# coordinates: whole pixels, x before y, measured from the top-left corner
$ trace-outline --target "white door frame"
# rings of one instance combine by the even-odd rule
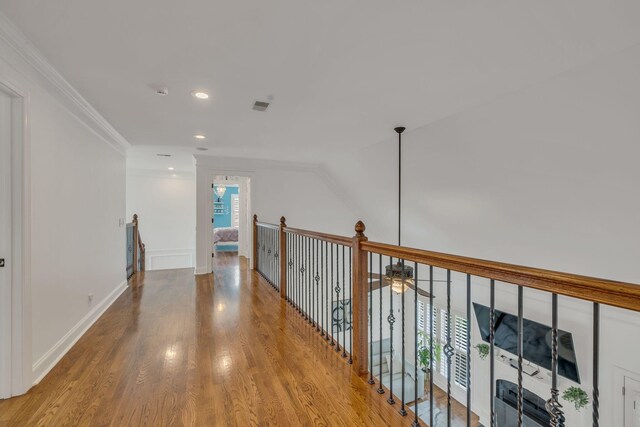
[[[11,194],[11,253],[7,255],[7,261],[11,266],[10,293],[11,299],[0,301],[0,313],[11,313],[11,336],[0,336],[0,348],[11,349],[7,352],[0,352],[0,358],[10,358],[2,361],[10,367],[9,375],[0,375],[0,398],[6,398],[26,393],[32,384],[31,322],[30,271],[30,230],[31,220],[30,199],[29,112],[29,93],[18,85],[0,75],[0,90],[11,98]]]
[[[250,193],[250,178],[246,176],[241,176],[235,175],[230,179],[225,180],[227,181],[216,180],[214,175],[214,185],[218,185],[226,183],[229,185],[237,185],[239,190],[239,204],[240,210],[239,225],[238,248],[238,255],[250,258],[251,254],[250,247],[251,226],[252,222],[250,215],[249,203]],[[216,196],[213,192],[213,186],[212,189],[212,199]],[[213,240],[211,246],[213,249]]]
[[[251,255],[250,244],[252,237],[251,217],[253,196],[251,190],[251,183],[253,179],[253,172],[237,170],[227,170],[220,168],[201,167],[197,165],[196,170],[196,263],[195,274],[209,274],[212,270],[212,258],[213,238],[211,228],[211,218],[213,218],[213,190],[212,186],[216,176],[234,176],[248,178],[242,181],[247,182],[246,195],[246,210],[242,213],[241,226],[246,220],[246,235],[242,238],[246,242],[247,253],[246,255],[249,260],[249,265],[251,265]],[[243,192],[241,187],[241,198]]]

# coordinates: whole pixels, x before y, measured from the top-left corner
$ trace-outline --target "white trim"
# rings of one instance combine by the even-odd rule
[[[128,141],[67,81],[50,63],[46,58],[11,21],[7,16],[0,12],[0,39],[4,40],[27,64],[43,77],[56,95],[67,101],[72,109],[71,113],[82,120],[86,124],[114,149],[123,154],[131,147]]]
[[[113,291],[90,311],[72,328],[48,351],[37,361],[33,365],[33,375],[36,378],[32,385],[38,384],[86,332],[118,298],[127,288],[127,281],[125,280],[118,285]]]
[[[195,248],[177,248],[179,249],[146,250],[146,262],[145,269],[150,270],[174,269],[183,268],[194,268],[194,262]],[[172,259],[172,257],[177,264],[185,264],[175,267],[158,267],[158,259]],[[179,261],[186,257],[186,262],[181,262]]]
[[[12,241],[11,262],[12,268],[11,291],[11,300],[4,303],[9,306],[0,309],[8,308],[11,312],[11,335],[8,344],[11,351],[11,374],[9,389],[12,396],[23,394],[31,387],[31,292],[30,269],[31,195],[30,190],[30,134],[29,130],[30,114],[29,92],[11,80],[0,76],[0,89],[12,96],[11,182],[11,217]]]
[[[152,178],[158,178],[176,180],[184,180],[193,181],[195,177],[195,171],[181,171],[179,170],[175,171],[159,170],[149,169],[127,168],[126,171],[127,176],[147,177]],[[173,176],[175,173],[175,177]]]

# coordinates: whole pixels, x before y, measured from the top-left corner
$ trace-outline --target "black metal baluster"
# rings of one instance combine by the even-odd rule
[[[471,275],[467,274],[466,316],[466,352],[467,350],[466,359],[466,375],[467,397],[466,413],[467,427],[471,427],[471,334]]]
[[[491,278],[490,285],[490,326],[489,333],[490,353],[489,358],[490,356],[490,427],[496,427],[495,408],[495,370],[494,361],[495,343],[494,345],[495,337],[495,281]]]
[[[301,236],[297,235],[296,238],[296,247],[297,245],[296,252],[297,257],[296,278],[296,306],[297,310],[300,314],[302,313],[301,306],[301,284],[300,279],[301,257]]]
[[[303,294],[302,305],[302,309],[304,313],[304,319],[308,321],[309,319],[309,284],[307,278],[307,272],[309,265],[309,251],[309,238],[305,236],[304,238],[304,263],[302,272]]]
[[[353,293],[352,272],[352,248],[349,246],[347,262],[348,260],[349,270],[348,274],[349,282],[349,313],[348,311],[349,319],[349,336],[350,334],[349,358],[348,363],[351,364],[353,363],[353,359],[352,355],[353,353],[352,349],[353,341],[353,310],[352,297]]]
[[[347,357],[346,350],[346,341],[347,315],[345,307],[346,307],[347,288],[347,284],[345,278],[345,247],[346,246],[342,245],[342,272],[343,294],[344,294],[342,306],[343,330],[342,357],[345,358]]]
[[[401,262],[401,269],[402,267],[401,276],[401,315],[402,319],[401,324],[401,359],[402,359],[401,363],[402,367],[401,372],[402,373],[401,380],[401,407],[399,412],[402,416],[406,416],[407,412],[405,408],[405,379],[406,375],[405,356],[405,287],[405,283],[406,279],[405,272],[405,265],[404,258]]]
[[[433,265],[428,268],[430,273],[429,284],[429,305],[430,327],[429,348],[430,356],[429,360],[430,366],[428,369],[430,370],[429,381],[430,417],[429,426],[434,426],[434,410],[433,387],[434,361],[434,345],[435,335],[433,302],[434,294],[434,282],[433,278],[434,272]]]
[[[334,250],[334,244],[330,242],[330,249],[331,247],[330,256],[330,260],[331,266],[330,264],[331,286],[331,298],[329,311],[330,315],[331,333],[331,340],[330,345],[332,346],[336,344],[334,339],[335,333],[334,321],[333,304],[334,280],[334,260],[333,256]]]
[[[418,324],[418,320],[419,316],[418,311],[418,299],[419,283],[418,264],[414,261],[414,283],[415,287],[414,294],[414,393],[414,419],[412,423],[413,427],[419,427],[418,412],[418,353],[419,347]]]
[[[395,321],[395,317],[393,311],[393,292],[392,288],[393,274],[393,259],[391,256],[389,264],[391,270],[388,278],[390,282],[389,284],[390,306],[390,313],[387,318],[390,328],[390,362],[389,366],[390,378],[389,377],[390,385],[389,387],[390,391],[390,395],[387,401],[390,404],[394,404],[395,402],[393,395],[393,361],[394,357],[393,352],[394,352],[393,339],[393,326]]]
[[[593,382],[592,405],[592,423],[593,427],[599,427],[599,364],[600,342],[600,307],[599,303],[593,303]]]
[[[451,271],[447,269],[447,324],[446,343],[444,351],[447,358],[447,425],[451,427],[451,375],[452,357],[454,354],[454,349],[451,344]]]
[[[518,384],[517,407],[518,427],[523,427],[523,407],[524,403],[523,396],[523,377],[522,373],[523,369],[523,337],[524,333],[523,324],[523,287],[518,285],[518,307],[517,336],[518,340],[517,344],[518,370]]]
[[[340,285],[340,261],[339,256],[340,250],[339,245],[336,245],[336,300],[336,304],[334,318],[337,324],[336,331],[336,346],[335,351],[338,352],[340,351],[340,331],[343,326],[341,321],[340,314],[340,308],[341,304],[340,295],[341,290]]]
[[[325,325],[324,316],[325,312],[324,303],[324,283],[326,279],[326,275],[321,273],[323,273],[323,266],[325,265],[324,254],[324,242],[320,239],[319,244],[320,261],[319,268],[320,279],[319,284],[320,300],[319,311],[320,331],[321,337],[325,337]]]
[[[313,272],[312,249],[312,239],[307,238],[307,242],[308,246],[307,255],[309,260],[308,267],[307,276],[306,274],[307,282],[307,305],[308,317],[308,321],[313,327],[313,320],[312,299],[313,291],[312,276]]]
[[[324,278],[324,293],[323,302],[324,306],[323,311],[323,320],[325,335],[325,340],[329,340],[328,318],[327,313],[328,301],[326,300],[330,298],[329,293],[329,288],[328,286],[329,282],[328,277],[329,279],[328,268],[329,264],[328,255],[328,242],[324,241],[324,271],[325,269]]]
[[[377,391],[378,394],[384,394],[385,392],[382,386],[382,382],[383,350],[383,327],[382,329],[383,321],[383,307],[382,300],[383,286],[382,265],[383,259],[381,254],[379,254],[379,315],[379,376],[379,387]]]
[[[562,410],[562,406],[558,400],[559,392],[557,387],[558,365],[558,295],[554,293],[552,296],[552,349],[551,372],[552,376],[551,393],[551,397],[546,403],[545,407],[550,415],[551,421],[550,423],[551,427],[564,427],[564,416]]]
[[[320,278],[321,280],[320,271],[320,265],[318,259],[321,253],[321,241],[316,240],[316,274],[315,279],[316,301],[316,332],[322,332],[322,326],[320,322],[321,318],[321,293]]]
[[[315,258],[315,239],[311,239],[310,242],[311,246],[310,251],[312,255],[311,267],[309,272],[310,278],[310,303],[311,301],[310,310],[310,322],[313,329],[315,326],[315,309],[314,311],[315,305],[315,273],[316,273],[314,260]]]
[[[369,308],[368,312],[369,320],[369,346],[370,344],[369,355],[370,360],[369,363],[369,367],[370,377],[368,381],[369,384],[375,384],[373,377],[373,319],[372,312],[373,314],[372,299],[373,267],[373,253],[369,252],[369,292]]]

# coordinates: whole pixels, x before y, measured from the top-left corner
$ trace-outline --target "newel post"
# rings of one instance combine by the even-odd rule
[[[139,240],[138,219],[138,215],[134,213],[132,222],[133,224],[133,273],[139,272]]]
[[[252,258],[252,269],[257,270],[258,262],[258,229],[257,225],[258,219],[257,214],[253,214],[253,229],[252,234],[253,239]]]
[[[368,320],[368,292],[367,281],[368,263],[366,251],[361,250],[361,242],[368,240],[364,233],[366,227],[362,221],[358,221],[355,226],[356,235],[353,237],[352,250],[352,271],[353,297],[352,301],[353,315],[352,323],[353,331],[353,346],[352,353],[353,361],[353,367],[358,375],[366,375],[368,372],[368,336],[367,332]]]
[[[286,299],[287,295],[287,260],[286,235],[285,231],[286,225],[286,219],[283,215],[280,219],[279,240],[280,251],[280,255],[279,259],[280,263],[280,294],[282,299]]]

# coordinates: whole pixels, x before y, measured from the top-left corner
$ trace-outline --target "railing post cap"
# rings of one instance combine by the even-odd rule
[[[364,232],[366,229],[365,225],[360,219],[355,225],[356,236],[359,237],[360,237],[364,236]]]
[[[257,214],[254,214],[253,217],[253,221],[256,222],[257,222],[258,217]]]
[[[286,219],[283,215],[280,219],[280,223],[282,226],[286,226]]]

